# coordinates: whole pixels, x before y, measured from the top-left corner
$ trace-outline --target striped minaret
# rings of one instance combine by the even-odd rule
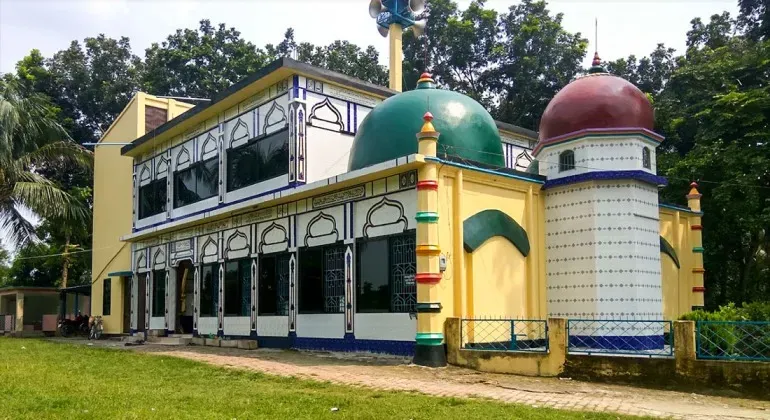
[[[703,264],[703,255],[704,249],[702,245],[701,205],[700,200],[702,196],[697,189],[698,185],[695,181],[690,184],[691,189],[686,197],[688,201],[688,206],[692,211],[697,213],[691,225],[692,242],[693,246],[692,250],[694,259],[693,278],[693,285],[692,289],[693,295],[693,303],[692,310],[700,309],[704,307],[704,295],[705,291],[704,282],[704,276],[705,270]]]
[[[442,322],[438,315],[441,310],[438,285],[442,277],[439,266],[440,248],[438,242],[438,185],[436,164],[427,160],[418,172],[417,193],[417,230],[416,235],[417,273],[415,277],[417,284],[417,330],[414,363],[421,366],[437,367],[446,366],[446,356],[443,344],[444,339]],[[424,123],[418,137],[418,153],[426,157],[436,157],[438,135],[432,123],[433,115],[428,111],[424,116]],[[418,83],[432,84],[431,75],[424,73]]]

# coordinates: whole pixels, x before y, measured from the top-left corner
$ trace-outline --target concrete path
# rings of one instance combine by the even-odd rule
[[[431,369],[410,365],[406,359],[355,354],[301,352],[263,349],[250,351],[195,346],[175,347],[148,345],[129,347],[102,341],[97,345],[132,349],[136,351],[179,357],[227,367],[257,371],[269,374],[294,377],[385,390],[414,391],[437,396],[465,398],[486,398],[499,401],[541,407],[594,412],[611,412],[633,415],[683,419],[770,419],[770,401],[760,401],[738,398],[708,396],[697,394],[574,381],[554,378],[534,378],[510,375],[490,374],[454,367]]]

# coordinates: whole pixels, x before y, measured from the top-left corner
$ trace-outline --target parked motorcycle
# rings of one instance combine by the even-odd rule
[[[73,319],[63,319],[59,321],[58,327],[60,334],[64,337],[68,337],[75,333],[79,333],[88,334],[89,330],[89,318],[87,315],[79,314]]]
[[[101,316],[90,317],[92,318],[89,321],[90,326],[89,339],[98,340],[100,339],[103,333],[103,322]]]

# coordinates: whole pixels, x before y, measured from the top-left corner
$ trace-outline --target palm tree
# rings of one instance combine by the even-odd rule
[[[43,218],[54,219],[67,223],[81,224],[88,220],[89,209],[61,188],[53,181],[40,173],[47,167],[70,166],[90,169],[92,165],[92,154],[72,141],[66,131],[55,119],[57,110],[44,95],[30,91],[12,77],[0,80],[0,229],[4,230],[9,243],[17,247],[36,238],[34,226],[23,214],[25,209]]]

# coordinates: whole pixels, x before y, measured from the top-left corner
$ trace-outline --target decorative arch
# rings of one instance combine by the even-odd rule
[[[485,242],[491,238],[496,236],[500,236],[506,239],[519,250],[524,257],[528,256],[530,249],[530,245],[526,231],[511,217],[499,210],[484,210],[470,217],[463,222],[463,244],[466,252],[471,253],[477,249]]]
[[[236,230],[233,234],[229,236],[226,242],[225,253],[229,257],[231,253],[235,253],[239,252],[246,251],[250,248],[249,238],[245,233],[240,230]]]
[[[249,129],[246,123],[241,119],[239,117],[237,122],[231,131],[230,135],[230,139],[229,146],[232,147],[233,143],[249,138]]]
[[[217,241],[210,236],[209,236],[201,248],[201,261],[209,257],[218,257],[218,248]]]
[[[261,253],[267,252],[266,247],[269,249],[278,248],[282,250],[288,247],[288,235],[285,227],[277,223],[274,222],[263,231],[260,240],[259,251]]]
[[[139,180],[140,184],[151,179],[152,178],[151,173],[148,167],[148,165],[144,164],[146,165],[142,165],[142,169],[140,171]]]
[[[333,129],[336,131],[342,131],[345,129],[341,113],[337,109],[331,102],[327,96],[322,102],[318,103],[311,108],[311,114],[309,118],[310,123],[314,125],[318,125],[323,128]],[[316,124],[317,120],[320,124]]]
[[[212,154],[216,154],[217,150],[217,142],[215,137],[209,132],[202,145],[201,150],[201,155],[200,160],[206,160],[208,156]]]
[[[176,166],[179,167],[185,165],[189,163],[191,159],[190,157],[190,153],[187,149],[187,146],[182,146],[176,156]]]
[[[383,197],[381,201],[372,206],[367,213],[365,222],[362,233],[364,237],[370,237],[373,229],[375,231],[384,229],[390,231],[402,232],[408,230],[408,220],[404,214],[404,207],[400,202]]]
[[[333,235],[334,239],[329,242],[335,242],[339,240],[339,233],[336,226],[336,220],[331,216],[322,212],[320,212],[307,223],[307,231],[304,240],[305,246],[314,246],[309,243],[311,240],[315,242],[320,241],[326,242],[326,239],[330,239]]]
[[[165,157],[161,157],[156,167],[156,178],[166,174],[168,170],[170,161],[166,158]]]
[[[275,126],[280,124],[281,126],[285,125],[286,121],[286,112],[284,108],[279,105],[277,101],[274,101],[265,116],[263,134],[267,134],[269,129]]]
[[[663,236],[660,236],[660,252],[669,256],[673,261],[678,269],[681,268],[679,259],[675,249],[673,247]]]

